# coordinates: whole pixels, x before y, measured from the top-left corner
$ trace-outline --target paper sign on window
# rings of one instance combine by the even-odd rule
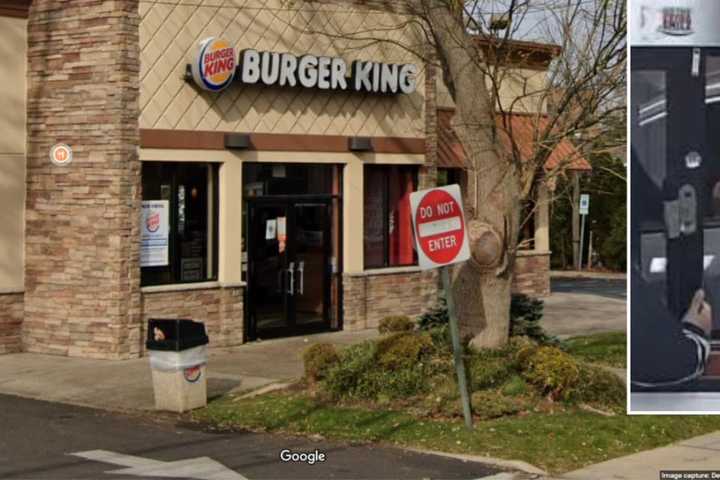
[[[169,201],[165,200],[142,201],[141,249],[140,261],[141,267],[167,266],[169,262],[168,258],[169,254]]]
[[[277,233],[277,223],[276,219],[268,219],[266,223],[266,230],[265,239],[268,240],[272,240],[276,239]]]

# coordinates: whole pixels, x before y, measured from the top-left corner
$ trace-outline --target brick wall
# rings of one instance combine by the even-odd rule
[[[512,289],[513,293],[521,293],[532,296],[541,297],[550,295],[550,252],[542,252],[520,251],[515,260],[515,267],[513,284]]]
[[[379,321],[386,316],[395,315],[407,315],[412,318],[423,313],[437,301],[437,274],[433,270],[424,272],[411,272],[364,274],[345,274],[343,278],[344,303],[343,307],[344,315],[344,330],[358,330],[368,328],[377,328]]]
[[[25,347],[28,351],[97,358],[128,358],[140,355],[139,226],[140,204],[140,178],[138,108],[139,78],[138,0],[109,1],[85,0],[33,0],[28,21],[27,123],[28,135],[26,217],[25,299],[23,337]],[[64,167],[52,166],[48,157],[50,146],[60,142],[69,144],[74,150],[74,162]]]
[[[213,288],[207,289],[149,293],[143,291],[143,337],[145,339],[147,322],[150,318],[178,318],[189,319],[205,323],[209,338],[211,347],[226,347],[240,345],[243,341],[243,288]]]
[[[23,293],[11,293],[9,294],[0,294],[0,354],[14,353],[22,351],[21,332],[21,328],[23,317]]]

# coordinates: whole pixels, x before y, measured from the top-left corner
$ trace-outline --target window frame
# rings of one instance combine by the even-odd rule
[[[141,267],[141,287],[149,287],[171,285],[182,285],[218,281],[219,277],[219,223],[220,219],[219,210],[219,164],[215,162],[152,161],[142,161],[141,186],[145,184],[145,168],[158,168],[172,170],[171,176],[160,178],[161,182],[167,181],[170,185],[169,212],[168,266],[154,266]],[[184,281],[180,279],[182,259],[180,255],[182,241],[177,230],[178,222],[178,193],[182,168],[203,168],[207,170],[205,199],[207,204],[211,205],[212,211],[205,210],[205,225],[212,238],[205,238],[203,251],[205,259],[211,253],[212,263],[205,261],[204,272],[201,279]],[[170,281],[152,278],[165,271]],[[141,201],[156,199],[145,198],[145,189],[143,188]],[[212,185],[212,193],[208,187]],[[207,274],[211,269],[212,275]],[[160,173],[165,174],[165,170]]]
[[[374,270],[394,268],[411,267],[418,265],[418,255],[414,244],[412,245],[413,253],[413,263],[392,265],[390,263],[390,235],[389,231],[390,193],[390,175],[389,173],[391,169],[406,169],[411,172],[413,185],[412,192],[417,191],[419,180],[419,169],[417,165],[407,165],[403,164],[397,165],[364,165],[363,186],[363,218],[365,218],[365,209],[367,205],[367,200],[366,196],[367,192],[368,170],[373,169],[384,170],[382,187],[383,197],[382,207],[383,211],[382,217],[383,221],[383,236],[382,265],[370,265],[367,260],[368,256],[366,247],[365,232],[363,234],[363,270]]]

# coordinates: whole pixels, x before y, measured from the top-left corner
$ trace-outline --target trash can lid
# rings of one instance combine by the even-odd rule
[[[199,346],[208,344],[209,340],[203,323],[187,319],[149,319],[146,346],[148,350],[177,351],[182,351]]]

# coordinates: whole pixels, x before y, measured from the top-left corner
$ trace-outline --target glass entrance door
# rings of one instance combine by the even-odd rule
[[[286,198],[282,199],[255,199],[248,202],[248,290],[249,338],[254,339],[310,333],[330,329],[330,302],[331,204],[330,200],[306,201],[299,199]]]
[[[677,317],[686,310],[694,292],[703,284],[703,226],[709,192],[706,183],[709,164],[717,162],[717,152],[709,152],[706,131],[706,89],[709,61],[712,57],[712,50],[686,47],[676,48],[632,48],[631,77],[631,164],[632,198],[631,211],[633,264],[638,265],[646,280],[664,289],[668,307]]]

